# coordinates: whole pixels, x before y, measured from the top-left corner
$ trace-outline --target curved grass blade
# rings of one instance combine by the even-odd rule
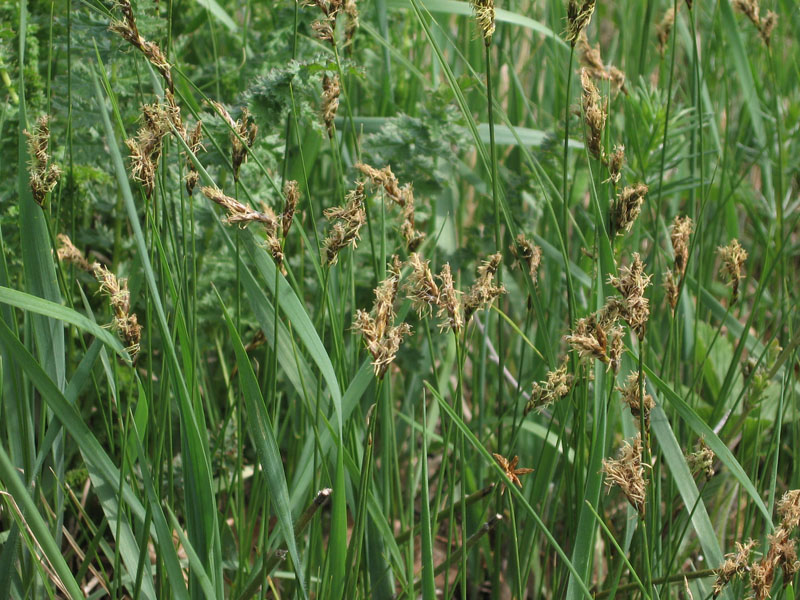
[[[38,315],[42,315],[54,321],[63,321],[89,333],[109,347],[128,363],[132,360],[119,340],[106,329],[99,326],[89,318],[63,305],[23,292],[0,286],[0,302],[7,304]]]

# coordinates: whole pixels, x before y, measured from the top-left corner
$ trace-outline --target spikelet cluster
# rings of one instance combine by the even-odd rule
[[[606,163],[609,173],[609,178],[605,181],[610,181],[615,187],[618,185],[621,178],[622,169],[625,163],[625,145],[617,144],[611,154],[607,156]]]
[[[344,34],[345,44],[348,44],[352,41],[359,26],[359,13],[356,0],[344,0],[343,10],[347,18],[345,26],[345,30]]]
[[[588,131],[587,138],[587,147],[591,155],[596,159],[602,161],[605,156],[602,139],[603,130],[607,116],[606,106],[601,103],[600,94],[591,77],[587,68],[581,68],[580,77],[582,89],[582,105],[584,117],[584,121]]]
[[[631,186],[627,186],[621,190],[614,203],[612,217],[615,231],[617,235],[629,232],[641,212],[642,205],[648,192],[648,186],[642,183]]]
[[[141,52],[145,57],[162,76],[167,85],[167,89],[171,94],[175,91],[169,63],[158,45],[143,38],[139,33],[130,0],[115,0],[117,9],[121,11],[123,18],[112,20],[109,30],[118,34]]]
[[[309,0],[304,3],[309,6],[314,6],[321,10],[322,16],[319,20],[313,22],[311,26],[318,40],[329,43],[331,46],[335,46],[335,33],[337,17],[344,7],[347,11],[347,0]],[[351,12],[355,7],[354,3],[350,10]]]
[[[633,259],[631,265],[621,267],[619,271],[620,276],[609,276],[609,283],[617,289],[622,296],[622,302],[618,307],[620,315],[637,335],[639,341],[643,340],[649,315],[649,301],[645,296],[645,291],[650,282],[652,275],[644,275],[644,266],[638,253],[633,253]]]
[[[567,361],[565,360],[560,367],[553,371],[549,371],[544,381],[534,383],[530,398],[526,405],[525,410],[526,415],[533,410],[542,411],[568,394],[573,382],[573,375],[567,372]]]
[[[714,474],[713,464],[715,457],[714,453],[705,442],[703,438],[699,438],[695,451],[686,455],[686,460],[690,470],[693,474],[702,473],[707,479],[711,479]]]
[[[676,10],[671,6],[665,13],[656,29],[656,36],[658,40],[658,46],[659,52],[663,57],[673,27],[676,15]]]
[[[665,277],[664,275],[667,300],[673,312],[677,306],[679,289],[684,279],[689,256],[689,241],[693,228],[693,222],[689,216],[682,217],[677,214],[672,223],[670,236],[673,250],[674,260],[673,269],[665,272]]]
[[[507,292],[502,285],[498,286],[494,284],[494,278],[502,260],[502,254],[498,252],[488,257],[478,268],[478,277],[471,287],[467,294],[464,295],[462,303],[464,316],[464,320],[468,323],[472,315],[479,309],[490,304],[498,297]]]
[[[440,284],[440,293],[438,305],[437,317],[443,320],[439,329],[444,329],[448,328],[457,333],[463,328],[465,322],[459,298],[460,292],[455,289],[449,262],[442,266],[439,276]]]
[[[495,459],[510,481],[519,487],[523,487],[519,477],[533,472],[535,469],[518,467],[519,459],[516,455],[510,460],[497,453],[492,453]],[[501,488],[501,494],[504,492],[504,488]]]
[[[127,345],[127,350],[134,358],[140,349],[141,329],[136,314],[130,312],[130,293],[127,286],[127,279],[118,279],[115,274],[99,263],[93,263],[92,269],[96,279],[100,284],[100,292],[108,296],[114,315],[113,327]]]
[[[246,162],[250,148],[254,145],[258,130],[257,124],[253,121],[248,109],[246,107],[242,109],[240,118],[235,121],[224,106],[220,103],[212,100],[210,102],[220,116],[224,119],[231,129],[230,138],[232,149],[231,155],[234,178],[238,181],[241,165]]]
[[[603,459],[602,470],[606,477],[605,484],[609,489],[615,485],[619,487],[625,495],[631,505],[643,516],[645,515],[646,487],[647,483],[644,477],[644,470],[642,460],[642,436],[638,433],[631,444],[624,440],[623,446],[619,451],[616,459]]]
[[[770,46],[771,36],[777,23],[777,14],[769,9],[762,17],[759,5],[759,0],[734,0],[733,4],[735,8],[741,12],[753,23],[766,46]]]
[[[423,259],[418,253],[412,252],[408,259],[408,263],[412,270],[404,287],[407,297],[411,300],[413,309],[421,316],[426,317],[431,315],[433,306],[439,306],[441,293],[429,266],[430,261]]]
[[[59,243],[57,251],[57,256],[60,261],[73,264],[78,268],[87,272],[91,272],[92,268],[89,264],[83,253],[73,244],[71,240],[66,234],[61,233],[56,236]]]
[[[360,309],[357,311],[353,327],[357,331],[361,333],[367,348],[373,358],[373,365],[375,374],[379,379],[383,378],[389,366],[394,359],[404,338],[411,334],[411,327],[406,322],[398,325],[393,324],[395,318],[394,305],[399,285],[401,264],[397,256],[393,256],[393,262],[388,266],[388,275],[375,290],[375,302],[371,313]]]
[[[192,154],[196,156],[204,148],[202,144],[202,122],[198,120],[194,127],[187,132],[186,141]],[[187,153],[186,163],[187,173],[185,177],[185,182],[187,193],[191,196],[195,187],[199,180],[199,174],[191,158]]]
[[[750,555],[756,544],[754,540],[750,539],[745,543],[735,542],[736,552],[726,554],[724,563],[716,572],[716,577],[713,587],[713,595],[716,597],[721,594],[727,584],[735,578],[742,578],[750,569],[749,565]]]
[[[609,82],[612,93],[615,95],[622,91],[626,93],[625,84],[625,73],[615,66],[611,65],[606,66],[603,62],[601,53],[599,47],[592,47],[589,43],[585,31],[580,34],[578,41],[578,47],[580,51],[580,61],[591,77],[597,80],[604,80]]]
[[[146,104],[142,106],[142,125],[138,130],[135,138],[128,139],[125,143],[130,153],[132,177],[142,185],[148,198],[152,195],[155,187],[155,176],[162,150],[163,138],[171,133],[173,126],[182,135],[184,131],[180,115],[180,111],[169,93],[165,95],[168,100],[164,103]]]
[[[407,249],[411,252],[415,251],[425,238],[425,234],[416,229],[415,218],[415,200],[412,184],[407,183],[401,187],[399,182],[389,165],[379,169],[363,163],[356,163],[356,167],[369,181],[374,186],[382,188],[386,197],[401,208],[403,220],[400,229],[401,234],[405,240]]]
[[[43,115],[38,119],[35,127],[32,132],[25,131],[30,159],[30,170],[29,181],[34,201],[42,207],[47,195],[54,189],[61,175],[61,169],[54,163],[50,161],[49,150],[50,135],[49,124],[49,115]]]
[[[535,284],[538,280],[538,271],[541,263],[542,253],[542,249],[526,238],[521,232],[516,238],[516,244],[513,244],[510,248],[512,252],[518,260],[520,264],[525,264],[529,275]]]
[[[565,33],[566,40],[574,47],[581,34],[588,25],[595,10],[596,0],[569,0],[567,11],[567,29]]]
[[[323,259],[326,264],[331,265],[336,264],[340,251],[348,246],[355,248],[360,237],[360,230],[366,222],[366,213],[364,208],[365,194],[365,185],[363,181],[358,181],[355,188],[346,195],[346,204],[342,207],[332,207],[324,210],[324,216],[334,223],[323,243]]]
[[[738,301],[739,285],[739,280],[744,277],[743,270],[744,264],[748,256],[747,252],[743,249],[738,240],[734,238],[727,246],[720,246],[717,250],[722,263],[720,273],[732,287],[732,302]]]
[[[494,0],[469,0],[472,7],[480,33],[486,45],[490,46],[495,29],[495,5]]]
[[[333,136],[334,128],[334,120],[339,106],[340,86],[338,74],[335,74],[331,77],[323,75],[322,85],[323,89],[322,96],[323,101],[322,110],[323,120],[329,137]]]
[[[618,371],[623,351],[623,339],[624,332],[617,322],[619,317],[618,312],[620,302],[615,298],[610,298],[604,308],[588,316],[578,319],[571,333],[563,338],[580,357],[599,360],[615,372]]]
[[[639,372],[631,372],[628,377],[624,386],[616,388],[620,391],[622,400],[629,408],[637,423],[643,418],[645,426],[645,431],[649,431],[650,415],[651,411],[655,406],[655,402],[652,396],[645,392],[643,401],[642,402],[639,378]]]

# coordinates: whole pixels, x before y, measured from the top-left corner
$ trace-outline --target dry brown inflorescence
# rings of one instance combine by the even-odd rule
[[[642,441],[641,434],[637,434],[632,444],[624,441],[616,459],[603,459],[602,471],[606,476],[606,485],[609,489],[615,485],[619,487],[625,495],[631,505],[638,511],[641,516],[645,515],[646,503],[646,489],[647,483],[644,477],[644,467],[642,461]]]
[[[49,153],[50,134],[49,123],[50,115],[42,115],[37,121],[36,125],[32,132],[24,131],[27,139],[30,160],[29,164],[30,168],[29,179],[30,186],[34,200],[41,206],[44,204],[46,197],[55,187],[61,175],[61,170],[56,164],[52,162]]]

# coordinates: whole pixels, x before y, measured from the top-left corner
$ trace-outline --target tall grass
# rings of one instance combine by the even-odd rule
[[[796,10],[790,2],[523,2],[495,6],[491,0],[314,0],[310,3],[23,1],[1,7],[0,222],[0,598],[649,598],[794,598],[799,566],[794,550],[800,518],[797,295],[797,76]]]

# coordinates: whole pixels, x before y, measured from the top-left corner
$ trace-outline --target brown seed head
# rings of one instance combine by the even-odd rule
[[[443,319],[439,328],[443,330],[448,327],[456,333],[460,332],[464,325],[464,319],[461,306],[458,296],[461,293],[455,289],[451,269],[449,263],[445,263],[442,268],[438,277],[440,281],[440,292],[438,305],[437,318]]]
[[[719,274],[728,280],[728,284],[732,285],[732,299],[734,303],[738,298],[739,280],[744,277],[743,271],[743,267],[748,255],[746,251],[742,248],[737,239],[733,238],[727,246],[720,246],[717,250],[722,263]]]
[[[622,400],[630,409],[631,413],[638,422],[642,415],[642,410],[644,410],[644,419],[646,431],[649,429],[650,415],[651,410],[655,407],[655,402],[651,395],[647,393],[644,394],[644,402],[642,403],[641,398],[638,372],[634,371],[628,375],[625,386],[616,388],[621,392]]]
[[[391,167],[388,165],[381,169],[377,169],[369,165],[362,163],[357,163],[355,166],[360,172],[366,176],[372,185],[382,187],[386,194],[386,196],[395,202],[400,206],[404,206],[406,200],[400,187],[398,180],[392,171]]]
[[[619,271],[620,276],[609,276],[608,282],[617,289],[623,297],[623,303],[621,307],[621,315],[628,323],[631,329],[635,331],[640,341],[644,338],[646,326],[649,316],[649,300],[644,296],[646,287],[650,285],[651,275],[645,275],[643,264],[638,253],[633,253],[633,260],[630,266],[621,267]]]
[[[185,140],[191,151],[195,156],[204,148],[202,144],[202,122],[198,120],[193,129],[188,132]],[[187,172],[185,179],[187,192],[191,197],[194,188],[199,180],[199,174],[192,159],[187,153],[186,164]]]
[[[702,472],[707,479],[711,479],[714,474],[713,462],[715,458],[714,452],[708,447],[703,438],[700,438],[694,452],[687,454],[686,460],[691,472],[695,474]]]
[[[402,210],[403,222],[401,226],[401,233],[406,242],[407,249],[412,252],[416,250],[425,238],[425,233],[416,230],[415,223],[415,202],[412,185],[408,183],[401,188],[402,205]]]
[[[609,177],[607,181],[611,181],[614,186],[618,185],[621,178],[621,172],[625,162],[624,145],[615,145],[612,154],[607,159],[607,165],[609,172]]]
[[[716,579],[713,585],[713,595],[716,597],[721,594],[727,584],[736,577],[742,578],[749,570],[749,561],[751,552],[757,543],[751,539],[744,544],[735,541],[736,552],[725,555],[725,561],[721,567],[716,570]]]
[[[83,253],[74,245],[66,234],[61,233],[56,236],[59,244],[57,252],[57,256],[60,261],[74,264],[80,269],[87,272],[93,271],[91,266],[90,266]]]
[[[49,149],[50,134],[49,125],[49,115],[43,115],[38,120],[32,133],[25,131],[30,159],[29,164],[30,171],[29,180],[33,198],[41,207],[44,203],[46,197],[55,187],[61,175],[61,169],[54,163],[50,162]]]
[[[516,468],[520,458],[516,455],[510,461],[501,455],[496,453],[492,454],[510,481],[519,487],[522,487],[519,477],[531,473],[535,469],[529,468]]]
[[[99,263],[94,263],[92,267],[95,277],[100,284],[100,292],[108,296],[114,315],[113,327],[127,344],[127,350],[133,358],[139,352],[141,335],[141,327],[135,314],[130,313],[130,295],[127,285],[127,279],[119,279],[104,266]]]
[[[438,307],[440,302],[440,291],[438,286],[435,281],[429,265],[429,261],[425,260],[417,253],[413,253],[409,256],[408,263],[412,267],[412,271],[409,277],[405,289],[408,298],[412,301],[412,305],[416,312],[421,316],[429,316],[434,306]]]
[[[344,12],[347,18],[345,29],[345,45],[351,42],[359,26],[359,15],[356,0],[344,0]]]
[[[689,249],[689,241],[693,228],[693,223],[691,218],[687,216],[682,217],[677,214],[673,221],[671,232],[671,240],[674,254],[675,268],[681,280],[684,275],[688,261]]]
[[[603,459],[602,471],[606,474],[605,484],[609,489],[615,485],[621,489],[632,506],[643,516],[645,515],[646,487],[647,483],[643,475],[644,471],[641,458],[642,454],[642,441],[641,434],[637,434],[631,445],[625,440],[616,459]]]
[[[333,135],[334,120],[339,106],[340,86],[338,75],[334,74],[333,77],[323,76],[323,93],[322,91],[323,105],[322,110],[323,114],[323,118],[329,137]]]
[[[634,186],[626,186],[619,194],[615,202],[613,212],[613,217],[616,234],[619,235],[629,232],[641,212],[641,208],[648,190],[648,186],[641,183]]]
[[[139,34],[130,0],[116,0],[116,8],[121,11],[123,16],[123,20],[113,19],[108,30],[118,34],[141,52],[150,63],[159,71],[166,83],[170,94],[174,92],[174,88],[170,65],[158,45],[145,39]]]
[[[573,375],[567,372],[567,360],[565,359],[560,367],[554,371],[549,371],[544,381],[534,383],[530,399],[526,405],[525,410],[526,415],[532,410],[536,410],[540,412],[568,394],[573,380]]]
[[[663,57],[674,23],[676,14],[674,8],[670,7],[665,13],[656,29],[656,34],[658,41],[659,52]]]
[[[283,191],[285,202],[284,210],[281,216],[282,230],[283,237],[286,238],[291,227],[296,210],[300,197],[300,191],[297,181],[289,180],[284,184]]]
[[[601,103],[601,99],[597,88],[592,80],[588,69],[582,67],[581,72],[581,84],[583,89],[582,104],[584,115],[584,120],[588,130],[587,141],[587,146],[591,155],[598,160],[603,160],[605,155],[602,139],[603,130],[607,115],[605,107]]]
[[[566,40],[574,46],[579,38],[582,31],[588,26],[595,8],[596,0],[569,0],[567,11],[567,29],[565,35]]]
[[[268,237],[275,237],[278,226],[278,218],[270,208],[265,206],[263,212],[256,211],[235,199],[225,195],[219,188],[207,186],[201,188],[201,192],[210,200],[222,207],[227,213],[225,220],[228,224],[238,224],[243,228],[252,222],[258,222],[263,225],[267,233]]]
[[[781,523],[785,529],[790,530],[800,526],[800,489],[787,491],[777,503],[777,511],[782,520]]]
[[[542,254],[541,248],[526,238],[523,233],[517,234],[516,243],[510,247],[512,253],[516,256],[519,261],[527,266],[528,273],[534,283],[538,282],[538,271],[540,266]]]
[[[363,181],[358,181],[355,189],[349,192],[346,197],[346,203],[344,207],[332,207],[324,210],[324,215],[330,220],[336,220],[324,242],[323,247],[326,265],[334,265],[338,260],[338,255],[340,251],[349,245],[356,249],[360,235],[360,230],[366,222],[366,213],[363,205],[365,198],[365,187]]]
[[[493,279],[502,260],[502,254],[498,252],[492,255],[478,267],[478,277],[463,300],[463,307],[465,322],[468,322],[474,312],[480,308],[490,304],[498,297],[507,291],[503,286],[497,286],[493,284]]]

